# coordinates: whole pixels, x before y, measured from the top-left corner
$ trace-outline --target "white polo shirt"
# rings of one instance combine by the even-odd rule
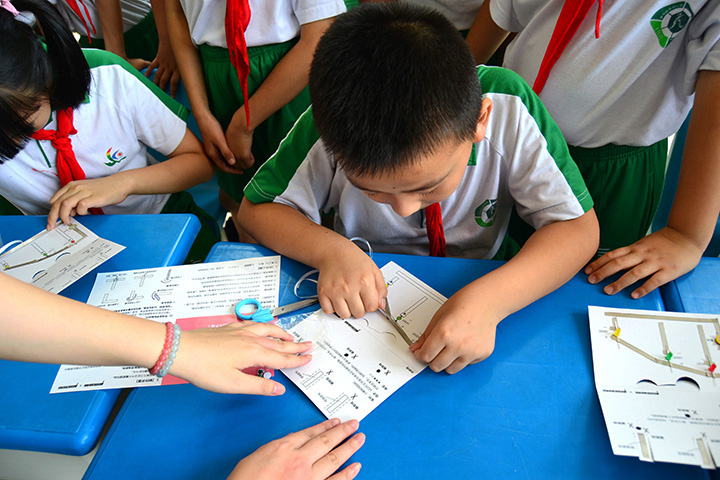
[[[486,96],[492,99],[493,107],[484,139],[475,145],[464,176],[456,191],[441,203],[447,256],[473,258],[492,258],[498,250],[506,233],[512,207],[516,205],[520,216],[537,229],[550,223],[579,217],[592,207],[592,201],[579,172],[569,153],[559,130],[535,95],[520,77],[505,68],[479,66],[478,75]],[[390,205],[376,203],[350,183],[336,158],[328,153],[314,126],[312,111],[308,110],[300,118],[274,155],[258,170],[244,192],[247,199],[254,203],[275,202],[293,207],[315,222],[320,223],[320,213],[334,209],[336,213],[335,231],[349,238],[359,236],[368,240],[377,252],[428,255],[429,245],[423,213],[419,212],[404,218],[395,213]]]
[[[186,125],[180,115],[187,116],[187,110],[157,88],[128,64],[119,65],[120,58],[108,52],[90,49],[83,51],[91,66],[92,80],[87,101],[75,109],[73,123],[78,133],[70,136],[76,158],[88,179],[105,177],[119,172],[147,166],[157,162],[146,151],[148,145],[166,156],[176,149],[185,135]],[[26,215],[48,215],[50,208],[49,200],[61,187],[56,164],[57,153],[49,141],[38,141],[30,139],[18,155],[0,164],[0,193]],[[119,204],[103,207],[104,212],[109,214],[124,213],[142,214],[147,213],[160,213],[170,194],[156,195],[132,195]],[[55,130],[57,125],[55,113],[45,129]]]
[[[682,2],[670,0],[606,0],[603,5],[599,39],[594,38],[597,4],[592,7],[573,38],[551,71],[547,82],[540,96],[570,144],[590,148],[610,144],[644,146],[652,144],[676,132],[692,106],[698,70],[720,70],[720,0],[689,0]],[[517,72],[532,86],[563,4],[565,0],[489,0],[492,19],[503,29],[519,33],[506,51],[504,66]]]
[[[251,18],[245,36],[247,46],[252,47],[285,42],[299,36],[301,25],[336,16],[346,11],[344,0],[249,0]],[[196,46],[204,44],[227,48],[225,29],[226,0],[180,0],[187,20],[193,42]]]
[[[120,0],[120,4],[122,12],[123,26],[123,32],[126,32],[137,24],[146,17],[151,10],[151,4],[149,0]],[[104,38],[95,0],[77,0],[79,10],[89,29],[91,38]],[[77,15],[70,7],[66,0],[47,0],[51,3],[55,5],[71,30],[83,35],[87,35],[87,30],[81,19]],[[97,33],[93,34],[93,26],[94,26]],[[83,6],[87,7],[87,11]]]
[[[471,26],[484,0],[455,0],[451,1],[445,0],[400,0],[405,3],[418,5],[432,8],[444,14],[453,24],[459,30],[468,30]]]

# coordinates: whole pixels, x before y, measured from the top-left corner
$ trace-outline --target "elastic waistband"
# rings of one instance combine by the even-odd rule
[[[610,144],[593,148],[587,148],[567,145],[571,156],[574,160],[597,160],[601,159],[610,161],[615,160],[620,160],[641,155],[645,153],[650,152],[667,144],[667,138],[648,146],[634,146]]]
[[[295,45],[299,39],[295,38],[285,42],[251,47],[248,50],[248,59],[269,54],[283,53],[287,51]],[[212,61],[230,61],[229,50],[226,48],[203,44],[198,47],[203,58]]]

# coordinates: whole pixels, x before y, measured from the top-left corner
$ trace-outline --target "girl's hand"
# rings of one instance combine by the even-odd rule
[[[72,216],[81,215],[87,215],[90,208],[101,207],[118,204],[125,200],[131,191],[131,186],[115,175],[96,179],[73,181],[64,186],[53,195],[50,200],[51,207],[48,217],[47,229],[51,230],[55,225],[59,217],[66,225],[70,224]]]
[[[272,380],[246,374],[240,370],[251,367],[284,368],[294,368],[305,365],[311,361],[311,355],[298,355],[311,349],[311,342],[295,343],[293,337],[278,326],[246,321],[232,323],[222,327],[198,329],[183,331],[175,360],[171,368],[170,373],[186,380],[194,385],[207,390],[223,393],[269,395],[282,395],[286,388],[281,384]]]
[[[362,446],[366,437],[361,433],[354,436],[345,443],[340,443],[356,431],[359,425],[355,419],[341,424],[339,419],[332,419],[266,444],[244,459],[240,461],[229,477],[229,480],[240,480],[244,479],[257,480],[293,479],[302,480],[327,479],[354,479],[361,467],[359,463],[354,463],[335,475],[331,475]]]

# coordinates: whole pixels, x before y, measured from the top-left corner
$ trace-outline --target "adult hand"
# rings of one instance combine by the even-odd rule
[[[475,291],[467,288],[461,290],[451,297],[436,313],[419,339],[409,348],[418,360],[429,364],[430,368],[436,372],[444,370],[449,374],[457,373],[469,364],[479,362],[487,358],[494,350],[497,323],[503,320],[487,311],[479,300],[483,298]]]
[[[698,265],[703,252],[689,239],[676,230],[670,227],[666,227],[641,239],[630,246],[617,249],[607,253],[587,266],[584,271],[587,275],[590,283],[595,284],[620,271],[629,270],[617,280],[604,288],[605,293],[611,295],[620,291],[641,279],[649,277],[642,285],[631,293],[631,297],[637,299],[649,293],[662,285],[671,281],[688,272]]]
[[[332,419],[266,444],[244,459],[239,462],[231,474],[228,480],[264,480],[289,479],[306,480],[325,479],[346,480],[355,478],[361,467],[360,463],[353,463],[335,475],[332,474],[364,444],[365,437],[362,433],[355,435],[345,443],[340,443],[356,431],[359,425],[355,419],[341,424],[339,419]]]
[[[311,342],[295,343],[292,336],[277,326],[247,321],[231,323],[222,327],[197,329],[183,332],[175,360],[170,370],[173,375],[180,377],[201,388],[221,393],[238,393],[264,395],[282,395],[285,390],[283,385],[272,380],[246,374],[240,370],[251,367],[284,368],[295,368],[311,362],[311,355],[298,355],[311,349]]]

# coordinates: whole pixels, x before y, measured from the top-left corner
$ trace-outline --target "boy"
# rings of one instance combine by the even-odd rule
[[[559,130],[527,85],[516,75],[504,69],[477,67],[462,37],[442,15],[424,8],[395,3],[363,5],[339,17],[319,42],[311,68],[310,89],[313,106],[298,121],[275,155],[260,169],[246,189],[241,209],[244,226],[260,243],[320,270],[318,293],[323,311],[357,317],[383,306],[387,288],[377,266],[345,237],[363,236],[379,251],[416,254],[443,253],[445,241],[448,255],[491,259],[501,248],[512,204],[538,230],[511,261],[460,290],[439,310],[420,339],[410,348],[418,359],[429,363],[432,370],[453,373],[488,356],[493,351],[496,326],[502,319],[562,285],[582,267],[598,246],[598,227],[588,192],[568,153]],[[318,225],[320,212],[334,208],[336,213],[335,232]]]

